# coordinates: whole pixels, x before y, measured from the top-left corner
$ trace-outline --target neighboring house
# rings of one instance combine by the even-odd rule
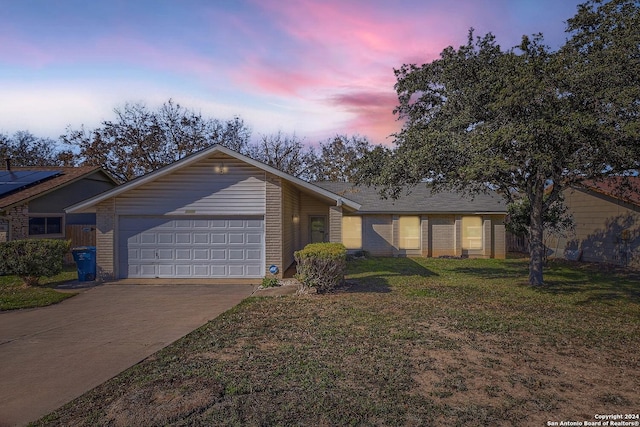
[[[79,227],[95,228],[95,214],[65,214],[64,208],[70,205],[115,187],[117,183],[99,167],[92,166],[72,167],[11,167],[0,171],[0,242],[31,238],[61,238],[72,239],[69,230]]]
[[[270,266],[278,266],[278,277],[294,263],[294,252],[309,243],[322,241],[345,242],[348,247],[355,248],[358,213],[362,207],[354,195],[337,193],[299,179],[221,146],[216,145],[184,158],[172,164],[66,209],[68,214],[96,213],[98,276],[104,280],[119,278],[259,278],[268,274]],[[406,231],[400,238],[414,246],[412,222],[416,216],[420,221],[419,250],[404,249],[405,242],[395,251],[374,249],[372,253],[390,255],[463,255],[462,223],[467,215],[480,218],[469,227],[466,239],[472,250],[469,255],[504,257],[504,235],[503,222],[506,212],[501,202],[493,199],[494,205],[469,203],[446,212],[443,208],[431,219],[429,211],[399,211],[397,216],[384,211],[391,225],[386,225],[382,218],[367,215],[364,225],[371,224],[372,232],[362,227],[361,235],[370,236],[382,227],[386,229],[380,239],[390,238],[387,248],[394,246],[393,230],[400,222]],[[435,241],[433,250],[422,246]],[[454,196],[449,201],[457,203]]]
[[[565,238],[547,236],[546,243],[550,257],[561,257],[592,262],[602,262],[626,266],[640,267],[640,191],[640,177],[629,178],[630,188],[626,189],[621,178],[613,177],[600,182],[586,181],[580,185],[571,187],[563,192],[565,204],[573,217],[575,229]]]

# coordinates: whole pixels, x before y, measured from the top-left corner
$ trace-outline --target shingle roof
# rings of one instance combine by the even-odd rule
[[[47,193],[97,171],[102,169],[98,166],[80,166],[78,167],[12,167],[11,170],[20,171],[59,171],[62,173],[54,177],[26,187],[26,188],[0,196],[0,209],[4,209],[13,205],[25,202],[40,195]]]
[[[336,182],[320,182],[315,184],[320,187],[361,204],[360,213],[506,213],[506,205],[502,197],[493,191],[486,194],[478,194],[472,197],[464,196],[459,193],[446,191],[433,193],[428,185],[424,184],[411,188],[405,188],[398,199],[382,199],[376,187],[356,186],[350,183]],[[406,190],[410,190],[409,195]]]
[[[640,206],[640,177],[627,177],[626,182],[624,177],[609,177],[602,181],[587,180],[582,182],[583,186],[593,191],[627,202]]]

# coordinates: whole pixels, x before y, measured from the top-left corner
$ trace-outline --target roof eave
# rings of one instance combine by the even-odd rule
[[[242,161],[253,166],[291,182],[296,185],[335,201],[337,205],[343,204],[352,209],[360,209],[361,205],[351,200],[345,198],[281,171],[256,160],[250,158],[220,145],[216,145],[191,155],[164,167],[128,182],[108,191],[66,208],[65,212],[69,213],[86,212],[90,212],[95,211],[95,205],[105,200],[119,195],[125,192],[138,187],[196,162],[206,158],[214,153],[219,152]]]

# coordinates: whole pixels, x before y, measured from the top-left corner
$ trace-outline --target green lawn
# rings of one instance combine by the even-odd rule
[[[550,265],[546,272],[547,287],[533,288],[526,284],[527,260],[396,259],[350,261],[347,285],[334,294],[252,298],[132,368],[44,418],[39,425],[462,425],[546,425],[547,421],[594,421],[594,414],[637,413],[640,406],[640,276],[635,273],[589,265],[558,263]]]
[[[76,295],[76,293],[66,293],[57,291],[53,288],[63,283],[77,278],[77,270],[75,266],[64,268],[63,272],[53,277],[40,279],[41,286],[35,287],[28,287],[23,285],[21,279],[15,276],[0,276],[0,311],[45,306],[57,303],[72,296]]]

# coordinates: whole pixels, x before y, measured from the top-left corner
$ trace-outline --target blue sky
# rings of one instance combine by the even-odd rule
[[[127,102],[142,102],[153,108],[171,99],[208,117],[225,120],[239,115],[251,128],[254,137],[279,131],[296,135],[312,144],[340,133],[365,135],[373,142],[390,144],[399,124],[392,113],[396,103],[393,69],[405,63],[424,63],[433,60],[446,46],[464,44],[470,26],[480,35],[492,32],[503,47],[517,46],[523,34],[544,33],[547,44],[556,47],[565,42],[565,21],[576,13],[579,0],[223,0],[81,0],[0,0],[0,133],[11,134],[18,130],[28,130],[38,136],[57,138],[68,127],[97,127],[101,121],[114,119],[113,109]]]

